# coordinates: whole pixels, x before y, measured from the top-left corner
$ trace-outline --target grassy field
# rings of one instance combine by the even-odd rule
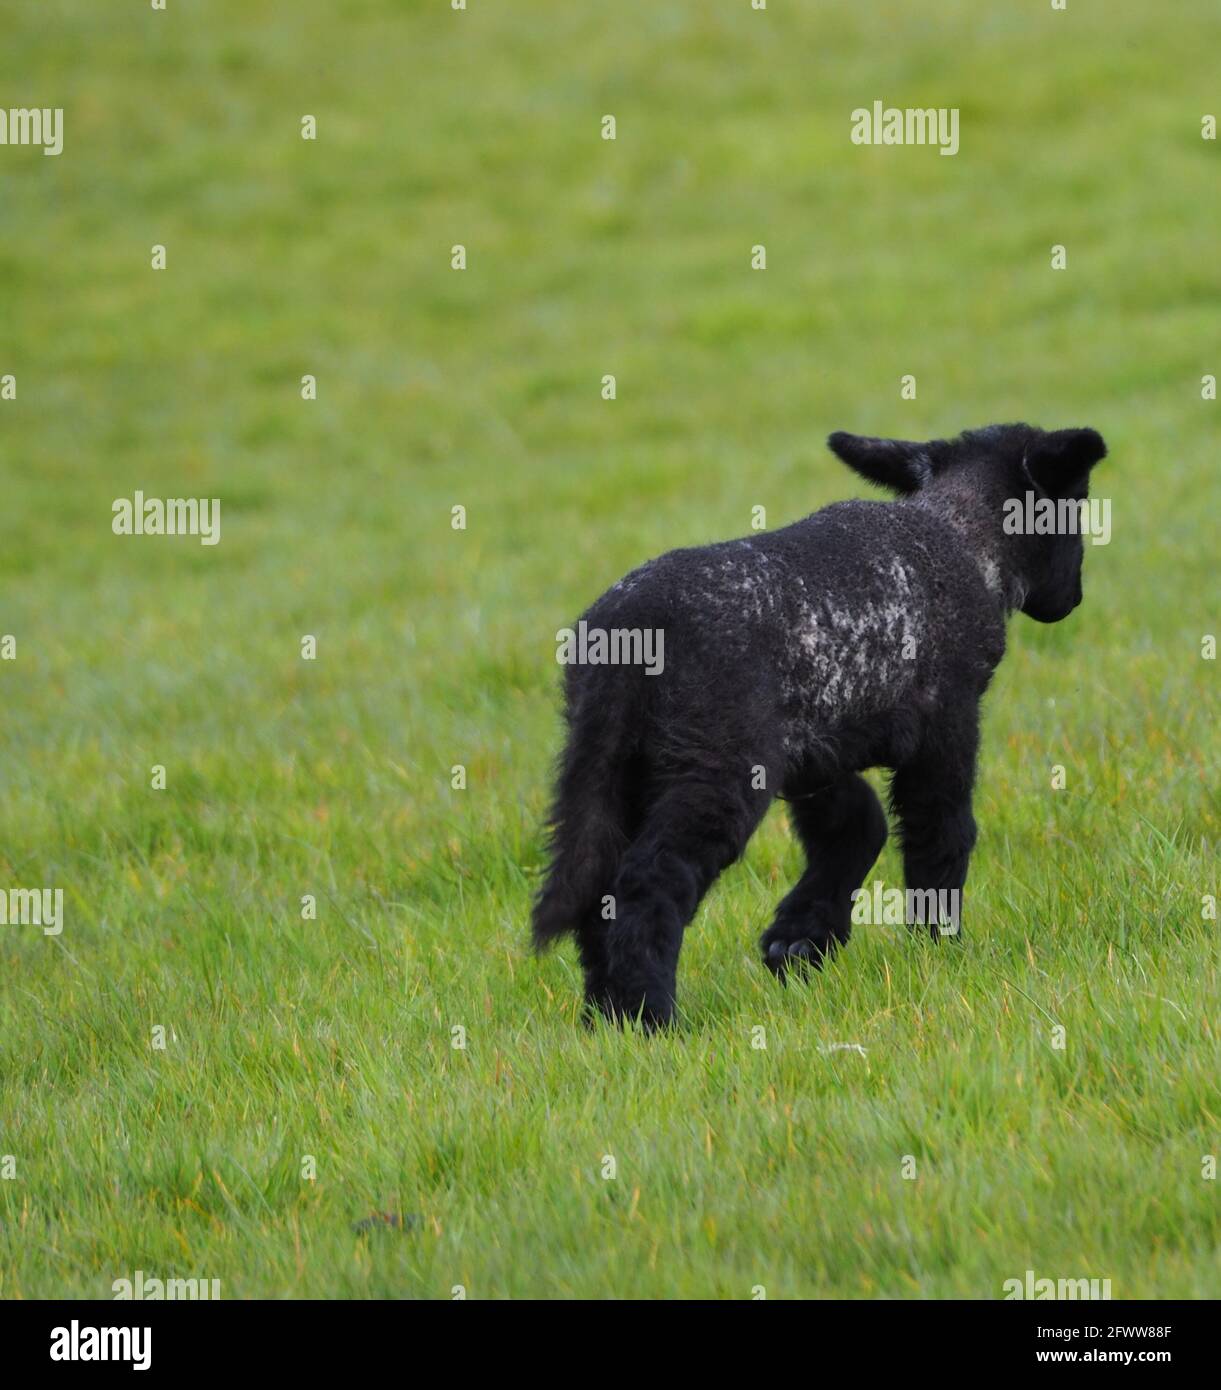
[[[166,9],[47,0],[4,15],[0,99],[65,109],[63,155],[0,146],[0,373],[16,376],[17,399],[0,401],[0,632],[17,640],[0,669],[0,887],[62,887],[63,933],[0,926],[0,1296],[102,1296],[133,1274],[221,1279],[223,1297],[688,1296],[998,1298],[1008,1277],[1109,1278],[1114,1298],[1221,1293],[1221,1183],[1203,1175],[1221,1146],[1221,952],[1201,902],[1216,891],[1217,667],[1200,650],[1217,625],[1218,409],[1200,379],[1221,372],[1216,143],[1201,139],[1201,116],[1219,113],[1217,5],[969,0],[574,4],[225,0]],[[868,928],[810,985],[776,986],[754,944],[801,862],[779,808],[705,902],[683,951],[679,1029],[658,1039],[580,1026],[574,951],[532,959],[526,927],[559,724],[555,633],[626,569],[663,549],[746,533],[757,505],[774,527],[862,488],[821,443],[832,428],[923,438],[1005,419],[1098,427],[1112,448],[1093,485],[1113,502],[1112,544],[1088,548],[1083,608],[1051,629],[1018,618],[988,701],[964,942],[940,949],[897,928]],[[873,103],[960,108],[961,152],[853,146],[848,113]],[[113,535],[111,503],[135,493],[222,499],[222,542]],[[893,844],[874,876],[901,882]]]

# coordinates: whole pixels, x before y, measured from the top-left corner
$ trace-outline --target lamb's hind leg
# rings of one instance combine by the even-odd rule
[[[793,824],[808,857],[808,865],[800,880],[779,905],[773,922],[760,940],[766,965],[782,978],[791,965],[802,961],[818,965],[848,939],[851,927],[852,894],[875,861],[887,838],[887,822],[879,800],[867,782],[856,774],[846,774],[814,792],[792,798],[790,805]]]
[[[674,781],[659,795],[645,816],[639,833],[624,855],[614,885],[614,919],[606,924],[604,982],[593,1000],[603,1012],[622,1021],[640,1016],[647,1029],[668,1025],[674,1011],[677,965],[684,930],[712,882],[742,852],[768,801],[745,786],[691,778]]]

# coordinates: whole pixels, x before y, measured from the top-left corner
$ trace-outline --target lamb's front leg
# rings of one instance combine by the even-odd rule
[[[909,926],[927,925],[935,938],[960,932],[961,897],[977,832],[972,810],[976,739],[965,737],[958,742],[929,753],[897,769],[891,781],[891,805],[898,819],[903,851]]]
[[[793,824],[807,854],[808,866],[800,880],[779,905],[773,922],[760,940],[765,964],[782,979],[794,964],[819,965],[848,940],[851,928],[852,894],[880,853],[887,836],[886,819],[876,795],[863,777],[847,773],[818,788],[795,794],[789,803]]]

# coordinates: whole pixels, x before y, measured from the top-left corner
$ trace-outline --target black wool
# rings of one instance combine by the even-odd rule
[[[534,939],[540,947],[568,931],[577,937],[589,1004],[616,1018],[640,1017],[651,1028],[672,1020],[682,933],[717,875],[739,857],[775,794],[786,798],[809,864],[762,937],[763,960],[780,976],[795,962],[818,964],[849,938],[853,894],[883,848],[888,822],[861,770],[890,768],[890,802],[901,836],[907,885],[919,901],[962,889],[977,831],[971,808],[982,696],[1004,651],[1007,617],[1016,610],[1045,623],[1061,620],[1081,601],[1081,532],[1017,533],[1005,523],[1014,499],[1084,500],[1091,468],[1107,451],[1096,431],[1005,425],[967,432],[956,440],[915,443],[832,434],[829,447],[863,477],[898,494],[897,500],[838,502],[778,531],[665,554],[628,574],[583,615],[586,661],[565,667],[567,735],[551,819],[551,865],[534,910]],[[937,915],[918,916],[938,930]]]

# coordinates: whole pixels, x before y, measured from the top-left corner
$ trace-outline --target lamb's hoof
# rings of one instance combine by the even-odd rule
[[[638,1022],[643,1031],[650,1034],[663,1031],[673,1026],[675,1005],[671,998],[654,1001],[647,998],[637,1000],[633,1006],[618,998],[605,994],[587,997],[587,1017],[591,1017],[595,1010],[609,1021],[621,1027],[627,1027]]]
[[[827,944],[811,938],[784,939],[780,938],[767,943],[764,959],[768,968],[783,982],[790,969],[818,969],[828,953]]]

